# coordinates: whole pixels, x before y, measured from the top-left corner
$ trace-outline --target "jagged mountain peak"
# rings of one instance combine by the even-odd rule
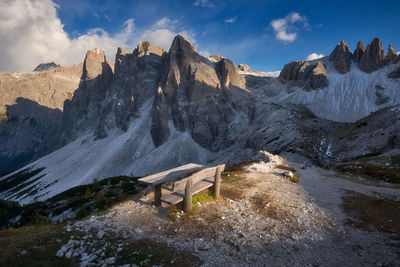
[[[197,52],[197,50],[191,43],[191,42],[181,35],[176,35],[175,38],[174,38],[169,51],[170,53],[173,51],[180,51],[193,52]]]
[[[394,60],[397,56],[396,50],[393,49],[392,44],[389,44],[387,54],[387,61],[390,62]]]
[[[361,40],[357,43],[357,45],[353,53],[353,61],[354,61],[358,63],[363,55],[365,51],[364,45]]]
[[[339,73],[343,74],[347,73],[350,69],[351,63],[352,54],[349,49],[347,44],[343,39],[335,48],[332,52],[329,57],[329,60],[332,61],[334,66]]]
[[[112,72],[111,68],[108,63],[106,59],[105,51],[99,48],[93,48],[95,49],[88,50],[85,57],[83,68],[83,74],[82,79],[86,80],[93,79],[97,77],[106,71],[111,72]]]
[[[366,49],[358,64],[358,67],[363,71],[369,73],[374,71],[382,67],[387,63],[386,60],[386,56],[383,48],[381,39],[379,38],[374,38],[370,44],[368,44]]]

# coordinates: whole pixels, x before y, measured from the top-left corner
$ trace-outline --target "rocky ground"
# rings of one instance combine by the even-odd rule
[[[192,214],[186,215],[176,207],[155,207],[152,203],[152,193],[146,194],[141,198],[124,202],[102,215],[92,217],[66,226],[65,230],[71,233],[69,241],[60,247],[56,256],[74,259],[82,265],[122,265],[131,263],[124,255],[132,242],[147,240],[152,243],[148,246],[157,246],[161,244],[167,248],[177,250],[184,254],[169,253],[168,263],[164,261],[161,265],[192,265],[217,266],[259,266],[268,265],[303,266],[307,265],[338,266],[344,265],[365,266],[399,266],[400,258],[400,204],[400,189],[374,186],[357,183],[335,173],[315,167],[306,167],[289,163],[284,159],[274,155],[269,162],[261,162],[228,169],[223,175],[220,200],[203,201],[206,197],[199,197]],[[285,178],[284,171],[293,171],[292,166],[299,177],[299,182]],[[151,257],[145,258],[135,264],[146,266],[150,264]]]

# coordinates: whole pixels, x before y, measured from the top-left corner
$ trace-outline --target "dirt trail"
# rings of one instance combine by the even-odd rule
[[[286,165],[285,159],[277,157],[269,163],[258,163],[243,167],[241,171],[225,172],[221,189],[222,199],[198,205],[193,216],[185,217],[180,213],[173,214],[181,218],[174,222],[167,216],[168,208],[162,207],[157,208],[151,204],[152,194],[145,195],[140,201],[128,201],[115,207],[102,216],[95,216],[70,226],[68,230],[88,233],[87,242],[96,243],[108,236],[118,237],[122,244],[124,240],[148,238],[191,253],[198,256],[206,266],[269,266],[273,265],[296,266],[312,265],[333,266],[348,265],[361,266],[398,266],[400,261],[399,244],[400,232],[367,231],[348,224],[353,218],[343,210],[343,197],[354,191],[370,196],[400,200],[400,189],[366,186],[336,177],[335,173],[315,167],[301,169],[299,165],[289,164],[296,169],[300,179],[300,183],[294,183],[280,175],[283,171],[279,166]],[[91,252],[79,250],[76,254],[80,257],[84,252],[86,257]],[[396,216],[391,223],[400,225]],[[86,264],[85,257],[81,262]]]

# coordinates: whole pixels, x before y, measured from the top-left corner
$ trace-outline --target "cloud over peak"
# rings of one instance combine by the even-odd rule
[[[305,16],[301,16],[298,12],[293,12],[288,14],[285,18],[275,19],[277,20],[272,20],[270,24],[275,33],[276,38],[281,41],[286,42],[292,42],[296,40],[298,34],[297,32],[300,26],[301,27],[307,29],[309,28],[308,21],[307,23],[307,18]]]
[[[179,21],[172,21],[168,18],[162,18],[147,28],[137,28],[134,19],[127,19],[118,32],[111,34],[101,28],[90,29],[85,33],[72,37],[64,30],[64,26],[58,16],[57,11],[58,6],[51,0],[32,1],[26,0],[17,0],[13,1],[0,1],[0,72],[12,71],[23,72],[30,72],[40,63],[53,61],[62,65],[69,65],[77,63],[83,60],[87,50],[98,47],[105,51],[108,59],[114,60],[117,47],[121,46],[132,50],[139,41],[146,40],[165,49],[168,49],[175,35],[179,33],[195,43],[194,36],[190,31],[179,28]]]
[[[325,56],[326,55],[322,54],[313,53],[311,54],[306,57],[306,61],[309,61],[321,58]]]

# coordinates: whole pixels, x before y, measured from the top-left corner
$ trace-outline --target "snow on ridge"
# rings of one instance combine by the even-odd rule
[[[359,70],[356,63],[353,63],[349,72],[345,74],[338,73],[330,61],[322,59],[327,69],[327,76],[329,83],[329,87],[321,89],[306,91],[301,88],[292,88],[288,92],[287,85],[275,80],[269,82],[267,87],[275,96],[267,98],[269,102],[278,102],[278,103],[287,101],[298,104],[304,104],[314,113],[318,116],[323,118],[341,122],[352,122],[362,118],[379,109],[393,105],[400,104],[400,81],[397,79],[388,79],[387,74],[399,66],[400,64],[391,64],[369,74]],[[388,102],[381,105],[376,105],[376,92],[384,95],[388,97]],[[385,89],[379,91],[376,86],[379,86]]]

